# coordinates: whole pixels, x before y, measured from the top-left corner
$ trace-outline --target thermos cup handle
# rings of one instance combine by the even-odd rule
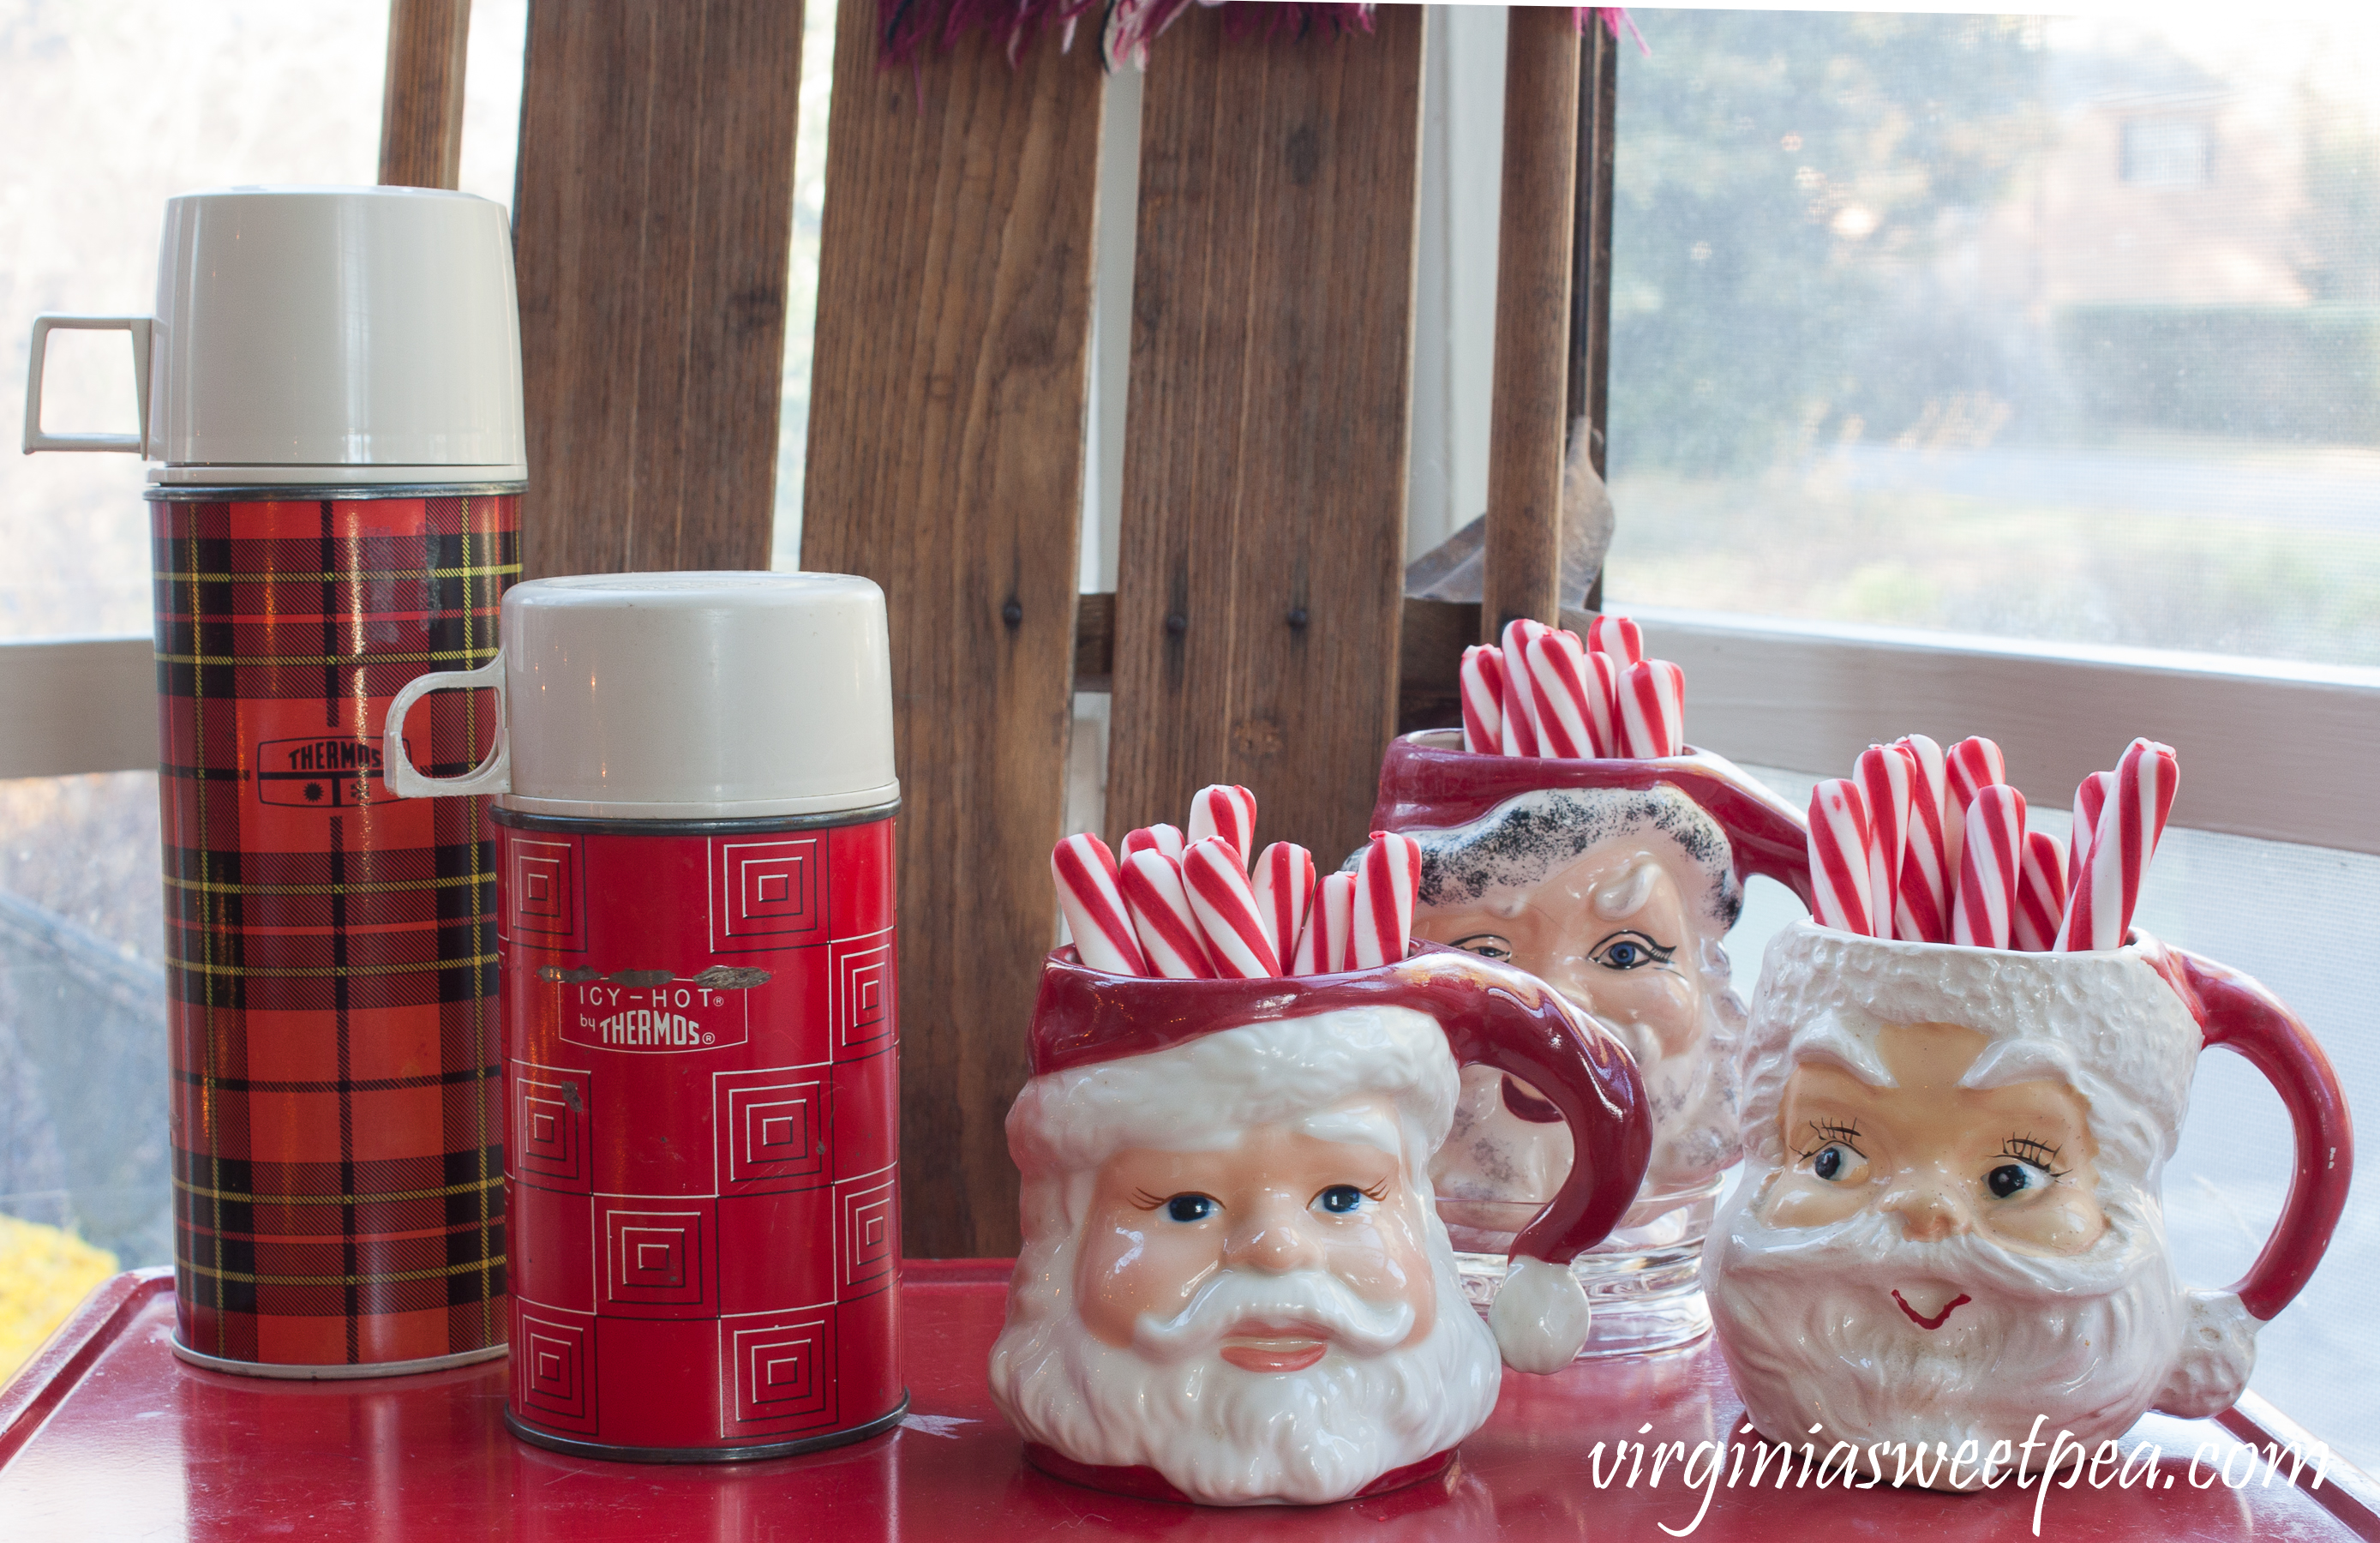
[[[2205,1046],[2221,1045],[2240,1054],[2262,1073],[2279,1094],[2293,1124],[2296,1163],[2278,1222],[2246,1275],[2229,1289],[2256,1319],[2270,1320],[2300,1293],[2327,1247],[2348,1196],[2352,1165],[2352,1127],[2343,1091],[2325,1051],[2297,1015],[2265,986],[2229,967],[2170,945],[2162,945],[2170,966],[2165,973],[2202,1027]]]
[[[107,317],[44,314],[35,317],[30,343],[22,447],[25,454],[46,451],[124,452],[142,455],[147,435],[150,407],[149,394],[152,317]],[[140,431],[131,435],[102,433],[47,434],[42,431],[42,403],[48,334],[58,329],[94,331],[124,329],[132,338]]]
[[[502,653],[474,670],[427,673],[406,685],[392,700],[383,723],[383,779],[397,797],[447,796],[509,792],[509,747],[504,691],[504,657]],[[495,743],[487,759],[472,772],[460,777],[434,778],[422,775],[407,759],[402,730],[407,715],[414,705],[431,692],[446,689],[492,689],[497,696]]]

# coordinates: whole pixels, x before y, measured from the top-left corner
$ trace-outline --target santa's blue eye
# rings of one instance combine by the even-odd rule
[[[2033,1174],[2028,1165],[2018,1162],[2010,1162],[1999,1166],[1991,1171],[1985,1182],[1995,1197],[2006,1198],[2022,1192],[2033,1186]]]
[[[1354,1186],[1341,1185],[1326,1188],[1318,1197],[1318,1202],[1325,1211],[1334,1214],[1346,1214],[1357,1210],[1365,1197],[1364,1192]]]
[[[1216,1204],[1210,1197],[1202,1194],[1184,1194],[1171,1197],[1166,1204],[1167,1214],[1174,1221],[1186,1223],[1203,1221],[1212,1214]]]
[[[1823,1180],[1834,1180],[1840,1175],[1845,1165],[1844,1150],[1840,1147],[1830,1145],[1816,1154],[1813,1161],[1813,1172]]]
[[[1594,962],[1614,971],[1629,971],[1669,964],[1676,950],[1673,946],[1663,946],[1639,932],[1622,932],[1607,939],[1592,956]]]

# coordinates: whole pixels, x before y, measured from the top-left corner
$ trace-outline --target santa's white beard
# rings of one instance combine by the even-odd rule
[[[2128,1197],[2107,1204],[2107,1233],[2081,1255],[2046,1257],[2014,1253],[1972,1233],[1934,1243],[1905,1239],[1895,1218],[1867,1209],[1829,1227],[1766,1227],[1739,1196],[1706,1245],[1704,1276],[1722,1347],[1749,1416],[1761,1435],[1776,1441],[1870,1444],[1892,1442],[1958,1449],[1971,1440],[1970,1464],[1988,1456],[1995,1441],[2022,1442],[2038,1426],[2042,1441],[2065,1428],[2087,1445],[2120,1434],[2149,1407],[2174,1367],[2189,1305],[2171,1275],[2155,1215]],[[1910,1320],[1889,1294],[1918,1286],[1950,1287],[1972,1297],[1932,1331]]]
[[[1486,1421],[1499,1395],[1501,1368],[1493,1336],[1465,1298],[1442,1245],[1433,1250],[1435,1324],[1418,1344],[1355,1355],[1335,1341],[1316,1366],[1295,1372],[1249,1372],[1220,1360],[1218,1344],[1257,1302],[1269,1318],[1328,1325],[1344,1317],[1345,1289],[1335,1278],[1308,1270],[1279,1275],[1225,1274],[1168,1326],[1145,1322],[1133,1349],[1109,1346],[1087,1332],[1073,1305],[1074,1247],[1070,1242],[1037,1268],[1017,1272],[1006,1328],[994,1347],[990,1370],[990,1391],[1006,1418],[1024,1435],[1087,1465],[1148,1465],[1185,1494],[1205,1503],[1326,1502],[1351,1495],[1381,1475],[1452,1447]],[[1378,1343],[1383,1322],[1377,1308],[1344,1324],[1352,1339]]]

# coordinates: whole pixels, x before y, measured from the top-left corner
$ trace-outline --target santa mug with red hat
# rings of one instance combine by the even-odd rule
[[[1642,1190],[1611,1235],[1575,1263],[1597,1316],[1586,1354],[1633,1354],[1688,1342],[1707,1332],[1710,1319],[1698,1282],[1700,1254],[1722,1175],[1739,1151],[1735,1057],[1744,1010],[1730,987],[1722,941],[1742,912],[1745,879],[1763,874],[1808,897],[1805,831],[1794,810],[1723,758],[1688,747],[1651,758],[1474,753],[1459,731],[1424,731],[1393,741],[1383,760],[1372,827],[1412,838],[1421,857],[1413,927],[1415,936],[1503,961],[1543,979],[1630,1049],[1646,1087],[1655,1140]],[[1573,1160],[1571,1137],[1527,1079],[1482,1065],[1466,1068],[1451,1134],[1432,1166],[1438,1197],[1475,1298],[1491,1300],[1501,1270],[1491,1257],[1559,1185]]]
[[[1022,1174],[1023,1246],[989,1374],[993,1396],[1038,1468],[1071,1481],[1136,1495],[1226,1505],[1328,1502],[1446,1476],[1457,1444],[1485,1422],[1498,1397],[1502,1365],[1546,1373],[1568,1365],[1588,1331],[1588,1305],[1567,1262],[1610,1230],[1637,1193],[1652,1136],[1641,1082],[1621,1046],[1532,978],[1473,955],[1425,947],[1372,967],[1244,978],[1167,978],[1088,969],[1071,947],[1050,956],[1030,1031],[1034,1074],[1007,1117],[1010,1148]],[[1445,1228],[1433,1207],[1429,1165],[1450,1129],[1464,1064],[1521,1076],[1556,1111],[1580,1160],[1514,1240],[1512,1276],[1485,1324],[1465,1298]]]
[[[1962,842],[1939,859],[1954,942],[1898,938],[1892,877],[1923,822],[1902,818],[1901,779],[1875,775],[1876,750],[1863,758],[1862,779],[1822,782],[1813,793],[1810,844],[1818,919],[1792,924],[1769,943],[1746,1044],[1745,1170],[1707,1243],[1705,1271],[1720,1342],[1752,1423],[1769,1439],[1863,1452],[1906,1448],[1893,1473],[1937,1488],[1991,1487],[2060,1461],[2038,1452],[2050,1440],[2091,1449],[2119,1435],[2150,1407],[2193,1418],[2228,1408],[2247,1385],[2257,1329],[2297,1295],[2324,1253],[2343,1207],[2352,1165],[2352,1131],[2336,1073],[2302,1022],[2257,983],[2130,927],[2177,783],[2174,751],[2144,738],[2078,790],[2070,855],[2029,815],[1987,741],[1962,741],[1949,761],[1970,772]],[[2175,1277],[2161,1225],[2161,1170],[2176,1148],[2200,1051],[2218,1043],[2241,1053],[2273,1083],[2292,1120],[2297,1165],[2277,1226],[2246,1277],[2224,1291],[2186,1290]]]

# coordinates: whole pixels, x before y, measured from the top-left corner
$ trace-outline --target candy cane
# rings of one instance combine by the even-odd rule
[[[1946,796],[1943,823],[1946,852],[1946,878],[1952,893],[1956,889],[1968,806],[1981,787],[2006,782],[2004,758],[1996,742],[1975,735],[1959,742],[1946,751]]]
[[[2083,865],[2087,862],[2102,812],[2115,783],[2116,773],[2110,770],[2091,773],[2078,785],[2073,810],[2073,820],[2068,850],[2067,887],[2070,897]]]
[[[1596,754],[1588,723],[1588,700],[1584,651],[1574,633],[1542,627],[1528,637],[1525,648],[1533,715],[1541,756],[1569,759],[1588,759]]]
[[[1682,668],[1670,661],[1648,660],[1628,664],[1620,680],[1618,723],[1620,747],[1617,753],[1629,758],[1645,759],[1673,757],[1682,754]]]
[[[1419,844],[1404,834],[1375,832],[1357,869],[1353,901],[1348,967],[1359,969],[1403,960],[1409,944],[1414,905],[1420,869]]]
[[[1465,649],[1461,668],[1463,749],[1472,753],[1497,754],[1502,751],[1502,702],[1505,686],[1505,661],[1501,649],[1491,645],[1475,645]]]
[[[1224,784],[1210,784],[1194,795],[1185,837],[1185,845],[1214,836],[1225,840],[1239,852],[1244,869],[1255,850],[1253,840],[1257,805],[1254,794],[1245,787]]]
[[[1181,865],[1172,857],[1150,847],[1128,854],[1120,867],[1119,886],[1153,976],[1170,978],[1212,978],[1217,975],[1184,886]]]
[[[2024,801],[2021,793],[2002,784],[1981,787],[1968,807],[1958,897],[1955,905],[1951,942],[1963,945],[2003,949],[2010,946],[2025,857]]]
[[[1218,978],[1255,978],[1280,975],[1279,954],[1271,940],[1269,927],[1251,890],[1238,847],[1223,837],[1212,836],[1191,842],[1180,867],[1184,884]]]
[[[1081,961],[1088,967],[1114,974],[1143,976],[1150,973],[1119,887],[1117,859],[1097,834],[1081,833],[1064,837],[1053,847],[1050,863],[1058,897]]]
[[[1338,973],[1350,967],[1346,960],[1357,876],[1342,871],[1327,875],[1319,881],[1293,957],[1293,973],[1299,976]]]
[[[2067,892],[2067,860],[2065,845],[2057,836],[2046,832],[2028,832],[2020,880],[2010,947],[2038,953],[2051,949],[2059,927]]]
[[[1910,804],[1905,852],[1896,888],[1893,935],[1902,941],[1942,942],[1949,941],[1955,891],[1951,885],[1945,825],[1948,791],[1945,754],[1937,742],[1923,735],[1911,735],[1894,744],[1911,760]]]
[[[1123,857],[1125,862],[1141,851],[1155,850],[1178,862],[1186,845],[1183,831],[1170,824],[1160,824],[1136,829],[1127,833],[1123,843]]]
[[[1869,916],[1876,936],[1889,936],[1896,913],[1899,881],[1906,851],[1914,760],[1894,747],[1872,746],[1859,757],[1855,772],[1867,818],[1869,877],[1868,891]]]
[[[1544,625],[1526,618],[1517,618],[1506,625],[1501,637],[1501,652],[1506,664],[1500,730],[1504,755],[1534,757],[1540,754],[1527,660],[1528,643],[1536,631],[1547,630]]]
[[[2178,759],[2169,746],[2136,737],[2115,771],[2115,786],[2102,809],[2089,855],[2071,887],[2055,947],[2061,951],[2113,950],[2124,944],[2145,874],[2168,817],[2178,780]]]
[[[1643,661],[1645,657],[1641,628],[1633,619],[1619,615],[1598,614],[1590,619],[1584,645],[1588,651],[1611,657],[1622,667]]]
[[[1808,817],[1808,845],[1815,920],[1851,933],[1872,935],[1869,904],[1869,846],[1867,811],[1858,784],[1845,778],[1822,781],[1813,790]]]
[[[1258,857],[1252,879],[1253,894],[1258,913],[1263,918],[1278,961],[1293,961],[1316,885],[1316,868],[1310,854],[1305,847],[1277,842],[1266,847]]]

